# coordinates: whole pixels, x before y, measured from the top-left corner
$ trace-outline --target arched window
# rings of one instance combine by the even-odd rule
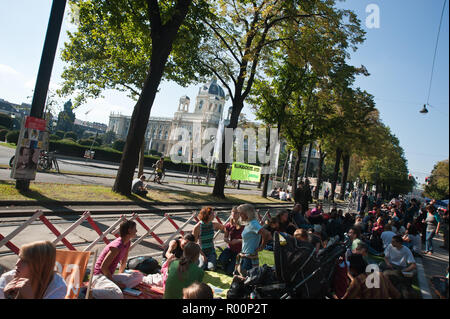
[[[159,148],[159,144],[157,142],[155,145],[155,149],[157,152]]]
[[[221,112],[222,110],[222,106],[223,105],[219,104],[218,112]]]
[[[167,140],[168,138],[168,131],[165,131],[164,135],[164,139]]]
[[[203,101],[202,99],[199,103],[199,105],[198,109],[201,110],[203,106]]]
[[[178,137],[178,141],[181,141],[182,139],[182,135],[179,135]]]
[[[164,143],[162,146],[161,152],[164,152],[165,150],[166,145]]]
[[[181,146],[178,150],[178,156],[181,156],[182,154],[182,148]]]

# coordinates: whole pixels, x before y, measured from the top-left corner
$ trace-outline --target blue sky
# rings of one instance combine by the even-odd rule
[[[366,40],[352,56],[349,63],[366,66],[371,76],[357,78],[356,85],[374,95],[382,120],[399,139],[405,153],[411,173],[423,182],[425,177],[429,175],[436,162],[449,158],[449,5],[446,6],[439,42],[431,91],[429,113],[425,115],[418,113],[427,99],[433,57],[440,17],[444,0],[385,0],[381,1],[359,0],[348,0],[338,5],[355,11],[367,32]],[[51,6],[51,0],[0,0],[0,97],[14,103],[31,102],[31,95],[38,69]],[[131,115],[134,104],[124,93],[107,91],[104,98],[90,101],[75,111],[78,119],[107,123],[110,111]],[[199,85],[194,85],[184,88],[172,83],[163,82],[150,115],[172,117],[178,106],[178,100],[183,94],[195,99]],[[51,88],[57,88],[64,65],[60,58],[60,53],[63,43],[67,38],[65,31],[71,29],[66,15],[51,79]],[[365,24],[366,18],[370,13],[366,13],[366,7],[371,4],[376,4],[380,11],[380,27],[368,29]],[[254,118],[249,109],[245,107],[244,112],[250,120]]]

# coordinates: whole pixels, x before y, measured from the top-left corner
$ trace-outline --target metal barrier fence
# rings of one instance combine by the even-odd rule
[[[94,220],[93,220],[89,211],[84,212],[81,217],[61,233],[56,228],[44,215],[41,210],[37,210],[31,217],[6,236],[0,235],[0,247],[5,246],[18,256],[19,248],[10,241],[34,222],[40,220],[56,237],[52,242],[56,245],[61,242],[70,250],[78,250],[65,238],[84,222],[87,221],[98,236],[95,240],[90,243],[83,251],[91,251],[98,242],[101,241],[108,245],[110,241],[105,237],[112,233],[117,239],[119,231],[118,227],[123,221],[127,219],[125,215],[121,215],[109,228],[102,232]],[[194,219],[197,223],[199,221],[197,217],[198,212],[193,211],[190,217],[180,226],[171,218],[175,215],[166,213],[163,218],[150,227],[145,224],[137,213],[133,213],[128,220],[134,220],[142,226],[146,232],[132,243],[130,247],[130,251],[133,249],[149,236],[155,239],[158,243],[161,250],[164,250],[172,239],[178,235],[184,235],[184,230]],[[155,232],[164,222],[169,222],[176,230],[171,234],[167,240],[163,241]],[[262,226],[266,219],[270,218],[269,208],[263,216],[257,210],[257,217]],[[231,216],[223,221],[216,215],[217,222],[221,224],[225,224],[230,220]],[[217,231],[214,236],[215,241],[221,231]]]

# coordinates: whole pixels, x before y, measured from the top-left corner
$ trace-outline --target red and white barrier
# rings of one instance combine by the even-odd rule
[[[75,247],[67,240],[67,236],[85,221],[89,223],[94,231],[98,234],[98,237],[87,246],[83,251],[91,251],[98,242],[102,241],[108,245],[110,241],[105,237],[110,234],[119,237],[119,231],[118,227],[123,221],[127,219],[123,214],[106,230],[102,232],[93,219],[89,211],[84,212],[80,218],[61,233],[56,228],[43,214],[41,210],[37,210],[35,214],[5,237],[0,234],[0,247],[5,246],[9,248],[14,254],[19,254],[19,248],[12,243],[11,240],[36,220],[40,220],[56,237],[53,241],[55,245],[61,242],[70,250],[76,251]],[[138,214],[134,213],[128,220],[135,220],[147,231],[131,244],[130,250],[136,247],[143,240],[149,236],[153,237],[160,245],[162,251],[173,238],[180,234],[184,236],[184,229],[194,220],[198,223],[197,212],[195,212],[180,226],[173,220],[173,214],[165,214],[164,217],[151,227],[147,226],[141,219]],[[175,230],[165,242],[155,233],[156,229],[160,227],[165,221],[169,221]],[[264,223],[265,219],[271,216],[268,210],[262,218],[258,211],[257,216],[261,223]],[[224,223],[217,215],[216,220],[221,224],[225,224],[231,219],[230,215]],[[219,235],[220,231],[217,231],[214,236],[214,240]]]

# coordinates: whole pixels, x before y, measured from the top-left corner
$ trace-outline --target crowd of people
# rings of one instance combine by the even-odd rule
[[[262,223],[254,206],[248,203],[231,208],[229,221],[224,225],[214,221],[216,214],[213,207],[203,207],[198,215],[199,221],[190,232],[170,242],[162,254],[162,266],[159,272],[146,275],[138,271],[127,272],[126,267],[130,245],[137,232],[135,221],[124,221],[120,226],[120,236],[103,249],[96,261],[92,281],[92,296],[97,299],[124,299],[123,290],[143,283],[159,287],[164,291],[164,298],[170,299],[189,298],[213,298],[211,287],[202,282],[206,271],[215,271],[219,269],[228,275],[246,276],[251,269],[259,266],[259,252],[264,250],[273,251],[274,232],[289,234],[297,240],[310,243],[317,253],[336,242],[347,242],[347,251],[336,263],[336,270],[332,285],[333,297],[339,299],[368,298],[400,298],[401,294],[389,278],[390,271],[398,271],[401,276],[411,276],[416,270],[415,257],[421,254],[433,254],[433,238],[446,223],[448,233],[448,209],[438,212],[433,201],[424,207],[414,198],[408,202],[397,198],[387,203],[381,203],[374,200],[370,212],[367,206],[361,205],[359,212],[344,212],[334,206],[327,212],[319,202],[310,210],[311,193],[309,185],[300,183],[295,194],[295,203],[292,210],[282,210]],[[39,242],[21,247],[16,268],[0,276],[0,298],[64,298],[67,289],[63,279],[54,271],[56,247],[50,242]],[[380,286],[369,289],[366,285],[367,265],[376,265],[379,269]],[[216,231],[223,231],[226,246],[217,257],[214,237]],[[384,261],[378,264],[373,261],[373,255],[384,255]],[[424,243],[425,250],[420,249]]]

